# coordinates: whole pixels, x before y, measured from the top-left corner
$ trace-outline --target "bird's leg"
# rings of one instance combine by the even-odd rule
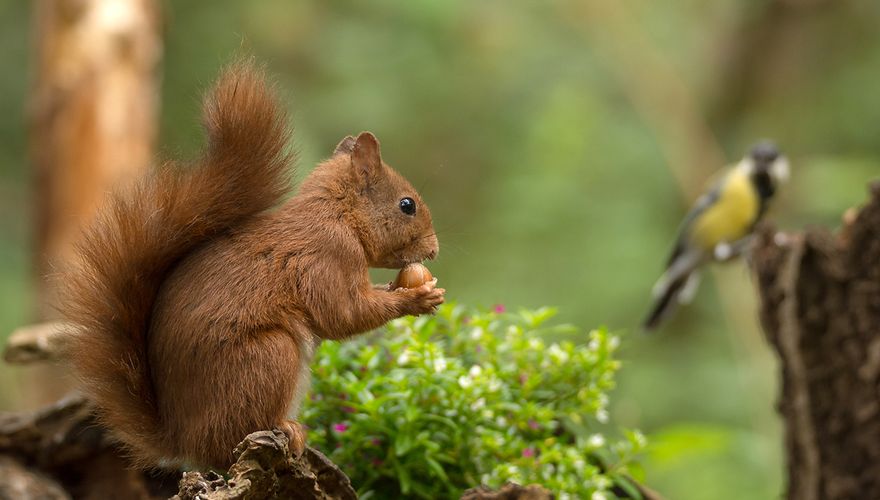
[[[725,242],[722,242],[715,246],[713,252],[715,260],[722,262],[729,260],[733,255],[733,249],[731,245]]]
[[[747,236],[745,237],[730,243],[726,242],[719,243],[713,250],[713,255],[716,261],[725,262],[730,260],[746,252],[751,245],[753,240],[753,236]]]

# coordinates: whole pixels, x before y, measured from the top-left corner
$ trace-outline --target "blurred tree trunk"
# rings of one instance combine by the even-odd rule
[[[36,245],[37,267],[41,286],[42,316],[51,316],[52,291],[48,290],[45,275],[51,271],[50,263],[62,265],[69,256],[71,244],[81,224],[89,220],[107,188],[120,179],[145,170],[150,163],[157,130],[158,66],[161,53],[157,6],[153,0],[37,0],[34,4],[35,73],[31,104],[31,154],[36,180]]]
[[[761,320],[768,339],[780,356],[782,376],[782,391],[778,405],[785,422],[788,471],[788,498],[800,500],[880,498],[880,185],[879,181],[872,186],[872,199],[864,208],[848,212],[841,232],[836,235],[817,229],[794,235],[777,234],[769,227],[762,231],[754,256],[761,297]]]
[[[154,0],[36,0],[33,4],[33,86],[29,104],[30,152],[35,181],[35,269],[37,282],[39,317],[52,317],[56,298],[48,276],[70,258],[71,245],[81,225],[89,220],[109,187],[122,178],[141,172],[149,166],[157,133],[158,65],[161,57],[158,6]],[[58,391],[38,397],[43,402],[55,399]],[[45,383],[36,388],[42,392]]]

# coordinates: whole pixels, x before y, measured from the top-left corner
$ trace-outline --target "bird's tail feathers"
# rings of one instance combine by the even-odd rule
[[[688,276],[684,285],[677,298],[679,304],[685,305],[692,302],[699,288],[701,280],[701,273],[695,270]]]
[[[654,300],[653,305],[642,325],[644,331],[649,332],[656,329],[673,311],[677,304],[688,304],[693,298],[700,283],[700,276],[697,270],[702,258],[700,252],[687,252],[676,259],[654,286],[652,292]]]
[[[682,293],[687,287],[689,281],[689,275],[685,275],[671,281],[666,281],[662,279],[658,283],[659,286],[655,286],[655,299],[652,307],[642,324],[642,327],[645,332],[650,332],[656,329],[663,321],[669,317],[679,303],[682,303],[681,297]]]

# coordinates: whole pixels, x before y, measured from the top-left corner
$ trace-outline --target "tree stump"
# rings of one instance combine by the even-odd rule
[[[784,420],[788,475],[787,498],[800,500],[880,498],[880,181],[871,186],[871,200],[862,209],[849,211],[844,217],[844,227],[836,234],[818,228],[795,234],[776,233],[769,225],[760,230],[753,256],[761,303],[760,317],[767,339],[780,357],[782,382],[778,409]]]
[[[157,500],[172,497],[178,499],[226,500],[299,498],[305,500],[355,500],[357,496],[346,475],[318,451],[308,447],[301,457],[290,457],[286,435],[277,430],[256,432],[246,437],[235,450],[236,462],[228,471],[228,480],[212,472],[181,472],[177,470],[142,471],[130,469],[124,454],[96,421],[91,405],[80,397],[72,396],[37,412],[19,413],[0,413],[0,499],[62,499],[75,498],[92,499],[123,498],[145,500]]]

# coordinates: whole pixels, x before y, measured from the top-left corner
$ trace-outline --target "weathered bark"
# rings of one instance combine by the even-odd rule
[[[53,295],[45,276],[70,257],[71,245],[82,223],[90,219],[108,188],[119,180],[146,170],[150,165],[158,124],[158,66],[161,55],[158,4],[155,0],[39,0],[34,3],[34,68],[32,93],[29,105],[31,158],[35,175],[36,229],[36,266],[42,317],[52,316]]]
[[[59,321],[48,322],[25,326],[17,329],[10,334],[3,353],[4,360],[11,364],[27,364],[61,360],[64,344],[74,330],[69,323]]]
[[[0,456],[0,481],[0,499],[29,499],[52,500],[67,500],[72,497],[54,480],[38,472],[31,471],[14,459]]]
[[[531,485],[523,486],[513,483],[504,484],[499,490],[493,490],[485,486],[476,487],[465,491],[460,500],[552,500],[556,497],[550,491],[538,485]]]
[[[836,236],[822,229],[812,229],[800,234],[781,234],[768,227],[762,229],[754,253],[754,264],[760,290],[762,323],[768,339],[777,352],[781,362],[782,389],[778,406],[784,420],[788,465],[788,498],[802,500],[880,498],[880,183],[874,183],[869,204],[846,218],[844,227]]]
[[[308,447],[301,458],[295,459],[290,456],[287,437],[280,430],[256,432],[250,435],[234,449],[237,460],[229,470],[229,479],[225,480],[212,471],[207,473],[193,472],[184,473],[179,492],[172,500],[204,500],[279,499],[295,498],[325,500],[357,500],[357,495],[348,478],[338,467],[317,450]]]
[[[148,474],[127,469],[122,455],[96,423],[88,404],[82,398],[70,397],[37,412],[0,414],[0,460],[19,465],[18,469],[7,469],[7,474],[0,475],[0,491],[27,478],[32,483],[26,493],[8,498],[81,498],[87,499],[126,498],[148,500],[166,498],[174,491],[176,475],[154,473]],[[60,489],[64,496],[40,496],[41,487],[53,491]]]
[[[263,431],[249,435],[236,449],[237,462],[230,468],[227,481],[212,472],[187,472],[181,477],[178,471],[138,471],[129,469],[123,453],[108,437],[102,427],[95,421],[93,412],[87,401],[78,397],[69,397],[39,412],[0,414],[0,498],[44,498],[48,499],[79,498],[100,500],[114,498],[153,500],[169,498],[176,493],[178,499],[276,499],[294,498],[322,500],[348,500],[358,498],[346,475],[318,451],[308,448],[301,458],[290,458],[286,436],[280,431]]]

